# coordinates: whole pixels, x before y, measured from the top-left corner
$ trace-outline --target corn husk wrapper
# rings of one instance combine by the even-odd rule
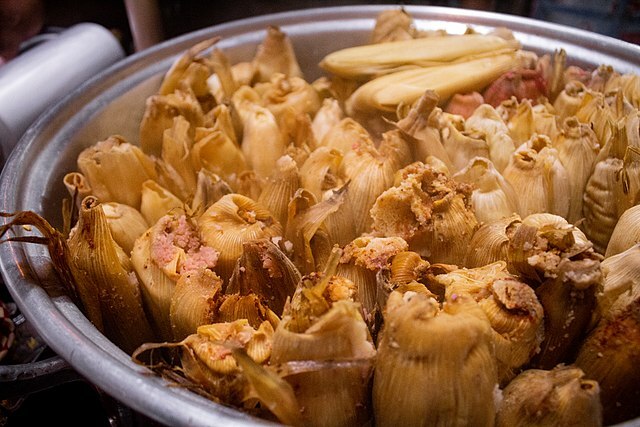
[[[127,205],[111,202],[108,203],[101,203],[100,206],[104,211],[105,217],[110,229],[112,237],[117,244],[121,247],[126,254],[130,254],[136,239],[148,229],[149,225],[141,213],[137,210]]]
[[[81,204],[83,199],[88,196],[92,194],[92,190],[86,177],[82,173],[78,172],[68,172],[63,178],[63,183],[69,194],[75,202],[78,210],[81,208]]]
[[[496,425],[500,427],[513,426],[569,425],[574,424],[597,427],[602,425],[602,406],[600,402],[600,388],[597,382],[587,378],[580,368],[570,365],[557,367],[550,371],[531,369],[524,372],[514,379],[503,391],[503,399],[497,414]]]
[[[623,123],[624,140],[626,140],[626,148],[624,149],[623,162],[623,167],[619,174],[619,184],[616,188],[617,213],[618,217],[628,209],[640,202],[640,111],[634,110],[627,115]]]
[[[417,281],[429,273],[430,263],[420,257],[417,253],[409,251],[403,251],[394,256],[391,261],[389,280],[390,283],[397,286],[406,284]]]
[[[237,177],[230,177],[232,180],[232,187],[236,193],[243,195],[253,200],[257,200],[259,198],[265,183],[264,179],[251,170],[241,172]]]
[[[232,141],[238,145],[240,144],[239,138],[241,137],[241,127],[240,118],[232,103],[222,104],[216,106],[207,114],[211,117],[212,129],[218,130],[226,134]]]
[[[99,301],[103,329],[106,336],[126,352],[130,353],[143,343],[154,340],[155,335],[146,316],[141,295],[141,286],[135,278],[134,269],[128,257],[112,238],[104,212],[99,203],[94,197],[88,196],[83,202],[78,222],[68,239],[68,247],[77,270],[73,273],[77,280],[92,283]],[[84,306],[91,312],[92,307]]]
[[[205,169],[226,179],[234,174],[239,174],[248,168],[246,159],[241,149],[226,132],[209,128],[197,128],[195,135],[195,142],[191,151],[190,150],[191,161],[195,170]]]
[[[141,283],[142,296],[155,328],[163,339],[169,341],[173,340],[173,335],[170,318],[170,309],[172,298],[177,282],[181,275],[203,268],[213,269],[217,262],[219,255],[218,251],[203,244],[199,237],[194,223],[184,215],[165,215],[140,237],[136,241],[131,256],[131,261]]]
[[[576,117],[581,123],[590,124],[597,136],[600,143],[604,146],[615,133],[615,124],[617,120],[614,113],[605,100],[604,94],[598,92],[588,91],[582,96],[582,101],[575,114]]]
[[[286,146],[275,118],[271,112],[266,108],[251,104],[246,111],[247,115],[243,122],[243,137],[241,146],[247,165],[255,171],[260,177],[267,177],[275,167],[277,161],[284,153]]]
[[[552,65],[548,75],[548,95],[551,100],[556,100],[559,94],[565,87],[567,83],[564,77],[564,72],[566,68],[566,51],[563,49],[559,49],[554,52]]]
[[[517,61],[515,53],[503,53],[488,57],[483,57],[464,62],[395,72],[375,79],[363,85],[355,91],[347,101],[346,108],[347,115],[354,116],[376,112],[393,112],[402,103],[411,104],[418,100],[425,90],[431,89],[438,94],[441,102],[448,100],[453,94],[460,92],[467,92],[477,90],[485,86],[496,78],[516,65]]]
[[[320,66],[327,71],[340,77],[359,80],[366,80],[384,74],[399,72],[404,70],[427,69],[459,62],[464,63],[476,57],[489,56],[498,52],[509,51],[518,47],[518,43],[514,41],[508,41],[496,36],[473,34],[423,38],[358,46],[344,49],[330,53],[320,62]]]
[[[596,302],[596,295],[601,292],[603,276],[600,262],[602,257],[594,251],[592,245],[578,228],[567,223],[563,218],[549,214],[536,214],[524,218],[521,225],[515,232],[510,242],[508,254],[509,269],[522,277],[536,289],[536,294],[544,308],[545,316],[545,338],[541,345],[541,350],[533,359],[532,366],[542,369],[551,369],[559,363],[571,360],[577,344],[582,338],[591,324]]]
[[[526,99],[519,102],[513,98],[512,99],[505,101],[497,107],[498,111],[504,108],[511,108],[515,107],[515,110],[509,113],[501,112],[503,119],[505,114],[509,114],[508,120],[505,120],[511,136],[516,147],[529,140],[530,140],[536,131],[536,123],[534,117],[534,111],[530,100]],[[512,102],[516,102],[514,106],[508,105]]]
[[[583,200],[583,212],[585,219],[583,227],[588,237],[593,241],[596,248],[600,253],[604,253],[618,219],[626,209],[636,203],[636,196],[640,182],[637,156],[638,150],[635,145],[638,141],[638,136],[633,133],[637,131],[637,117],[630,117],[613,130],[613,136],[601,150],[596,161],[594,170],[587,183]]]
[[[200,215],[209,207],[225,195],[233,193],[233,191],[227,182],[223,180],[217,175],[205,169],[201,169],[198,174],[196,189],[193,199],[191,202],[191,210],[196,216]]]
[[[230,107],[232,114],[233,112],[238,119],[238,123],[234,122],[234,130],[236,130],[236,135],[240,137],[243,131],[242,127],[244,122],[252,115],[252,109],[256,106],[261,106],[261,98],[259,93],[249,85],[241,85],[234,93],[231,99]],[[238,139],[241,143],[241,138]],[[233,118],[234,114],[230,116]]]
[[[550,139],[543,135],[534,135],[529,141],[518,148],[513,154],[509,164],[503,172],[503,176],[511,185],[514,191],[518,194],[528,196],[519,198],[519,214],[524,217],[531,214],[546,212],[566,217],[570,208],[570,187],[568,174],[559,159],[557,150],[552,148]]]
[[[172,292],[169,310],[169,320],[174,341],[179,341],[196,332],[199,326],[215,323],[217,319],[217,308],[219,303],[222,285],[221,279],[210,269],[204,268],[180,275]]]
[[[592,71],[589,82],[587,84],[589,88],[596,91],[605,92],[606,90],[606,85],[609,80],[617,74],[612,66],[607,64],[600,64],[596,69]]]
[[[553,141],[555,141],[561,131],[561,126],[557,119],[555,111],[550,104],[548,109],[547,104],[540,103],[532,107],[535,133],[548,136]]]
[[[196,171],[189,159],[189,154],[193,146],[193,141],[189,134],[190,129],[190,125],[183,117],[179,116],[174,119],[174,125],[169,129],[165,130],[163,137],[163,143],[161,157],[159,161],[159,182],[183,200],[191,199],[195,191],[196,183]]]
[[[153,161],[142,152],[139,148],[128,143],[120,136],[112,136],[82,151],[77,158],[78,167],[87,180],[92,190],[92,194],[102,202],[114,202],[123,203],[138,209],[140,205],[141,195],[140,191],[143,183],[149,179],[156,179],[155,167]]]
[[[198,227],[200,231],[202,240],[207,246],[214,248],[220,252],[220,256],[215,271],[224,281],[228,281],[242,252],[242,243],[260,238],[269,238],[282,235],[282,227],[269,211],[259,204],[248,197],[237,194],[230,194],[224,196],[205,211],[197,220]]]
[[[602,261],[602,268],[604,279],[603,289],[602,293],[598,295],[598,314],[605,318],[610,319],[618,315],[631,303],[640,296],[640,270],[638,269],[640,261],[640,248],[637,244],[622,252],[611,256]]]
[[[464,263],[463,265],[469,268],[481,267],[500,260],[506,261],[508,258],[508,251],[511,238],[521,223],[521,219],[519,215],[515,214],[510,216],[490,221],[480,225],[473,235],[468,247]]]
[[[257,201],[271,212],[281,224],[287,224],[288,206],[290,201],[300,186],[300,179],[296,162],[289,156],[285,155],[278,160],[276,164],[276,168],[270,177],[266,179],[266,182]]]
[[[576,359],[575,364],[583,370],[587,378],[597,381],[600,387],[600,398],[603,407],[604,425],[612,425],[640,416],[640,412],[636,403],[640,395],[640,379],[637,367],[640,359],[640,298],[636,298],[620,312],[611,317],[604,318],[589,335],[581,346]]]
[[[543,309],[532,288],[507,272],[506,262],[500,261],[478,268],[456,270],[450,273],[435,276],[435,280],[445,287],[445,298],[450,299],[455,295],[468,294],[475,300],[485,313],[493,330],[492,334],[495,347],[499,383],[504,384],[508,383],[539,349],[544,330]]]
[[[420,98],[404,117],[401,118],[396,124],[398,128],[415,139],[414,150],[414,159],[418,161],[424,161],[427,157],[432,156],[437,158],[442,161],[449,170],[454,170],[454,167],[448,154],[443,145],[442,136],[440,131],[442,126],[440,118],[442,110],[437,107],[439,99],[438,95],[432,90],[427,90]]]
[[[182,200],[154,180],[147,180],[142,184],[141,195],[140,212],[148,224],[153,225],[163,216],[173,211],[183,211],[185,206]]]
[[[640,79],[638,75],[634,73],[629,73],[627,74],[620,74],[614,75],[609,78],[604,86],[603,93],[611,92],[616,90],[621,91],[625,98],[636,108],[640,108]]]
[[[302,187],[312,193],[317,200],[321,200],[325,191],[332,189],[342,184],[342,181],[339,175],[340,167],[343,160],[343,154],[341,151],[321,146],[312,152],[308,158],[300,168],[299,174]]]
[[[219,48],[214,48],[209,58],[209,64],[214,73],[209,76],[206,81],[209,91],[215,98],[216,102],[220,105],[230,100],[233,94],[240,85],[238,83],[235,78],[232,66],[227,56]]]
[[[309,328],[301,332],[294,332],[287,329],[286,316],[274,335],[271,363],[283,364],[316,362],[319,369],[287,375],[285,379],[295,389],[298,402],[306,409],[302,414],[304,425],[321,426],[343,426],[363,423],[370,419],[369,407],[370,380],[373,370],[373,359],[375,355],[375,349],[369,338],[367,328],[361,316],[357,305],[350,301],[335,301],[328,310],[320,315]]]
[[[417,32],[413,24],[413,18],[403,9],[391,9],[380,12],[377,16],[371,39],[371,43],[380,43],[413,39]]]
[[[379,271],[391,269],[391,260],[395,255],[408,249],[408,245],[403,239],[396,237],[385,238],[365,237],[358,237],[346,246],[337,269],[337,274],[351,280],[358,288],[358,300],[361,304],[364,319],[371,328],[374,323],[377,310],[377,281],[376,276]]]
[[[555,99],[553,106],[560,119],[563,120],[569,117],[575,116],[581,104],[584,93],[587,89],[580,81],[570,81]]]
[[[316,149],[319,145],[312,130],[312,124],[310,116],[306,113],[300,113],[291,107],[288,107],[278,119],[278,124],[284,139],[287,143],[285,154],[290,156],[300,165],[304,163],[310,152]]]
[[[512,154],[515,149],[514,143],[509,133],[509,129],[495,109],[490,104],[483,104],[475,109],[472,115],[465,120],[465,130],[470,131],[484,132],[486,141],[489,148],[489,157],[493,163],[498,172],[502,172],[507,165]]]
[[[301,114],[309,114],[312,118],[322,105],[322,101],[319,95],[310,83],[299,77],[275,73],[270,79],[268,83],[258,83],[253,88],[260,94],[263,106],[270,110],[277,119],[283,116],[284,111],[290,108]]]
[[[247,320],[250,325],[255,328],[259,327],[263,322],[267,321],[275,328],[278,324],[280,320],[277,314],[270,309],[262,297],[254,293],[249,293],[245,295],[227,293],[222,296],[216,308],[215,319],[216,322],[231,322],[243,319]]]
[[[356,230],[354,207],[348,203],[343,203],[337,211],[330,214],[324,220],[323,226],[327,233],[330,242],[341,247],[345,246],[358,237]],[[334,194],[337,190],[328,190],[323,193],[322,201],[328,201]],[[349,186],[346,186],[346,192],[349,192]]]
[[[640,223],[640,205],[635,206],[630,208],[621,215],[617,222],[607,246],[605,257],[608,258],[623,252],[640,242],[640,229],[638,226]]]
[[[220,40],[219,36],[202,41],[196,44],[190,48],[174,62],[164,77],[159,92],[160,95],[167,95],[187,86],[193,89],[199,96],[207,92],[206,80],[210,72],[203,63],[203,52],[210,48]],[[201,68],[208,70],[205,76],[197,75],[202,72]],[[198,80],[194,80],[194,77],[205,77]],[[194,65],[199,66],[196,72]]]
[[[345,203],[349,205],[353,215],[352,221],[355,225],[355,235],[358,236],[369,229],[372,222],[371,217],[367,214],[380,194],[393,185],[395,172],[400,168],[407,159],[406,150],[403,157],[402,142],[389,133],[385,133],[380,149],[376,149],[372,142],[356,146],[344,156],[341,166],[341,174],[344,180],[349,182],[349,190],[347,194]]]
[[[422,163],[415,163],[399,171],[396,179],[399,183],[387,190],[379,196],[370,212],[373,220],[372,231],[374,236],[383,237],[401,236],[409,245],[409,249],[418,253],[433,263],[444,263],[462,265],[468,244],[478,224],[471,207],[470,190],[466,184],[459,184],[436,170]]]
[[[361,316],[359,306],[354,301],[357,291],[355,285],[348,280],[334,275],[341,251],[333,251],[324,271],[303,277],[291,301],[285,308],[282,320],[274,335],[271,363],[279,364],[304,363],[318,363],[318,369],[288,375],[284,378],[294,387],[299,403],[306,409],[302,414],[306,425],[353,425],[365,422],[370,418],[369,407],[370,379],[372,374],[375,349],[369,335],[366,325]]]
[[[154,95],[147,98],[145,111],[140,126],[139,139],[140,137],[140,145],[144,153],[160,157],[162,150],[164,130],[172,128],[175,117],[180,116],[184,117],[194,128],[205,124],[205,118],[204,113],[193,91],[189,90],[179,90],[165,95]]]
[[[95,280],[88,280],[82,266],[78,266],[75,259],[76,255],[68,243],[68,236],[60,232],[41,216],[32,211],[21,211],[14,214],[1,212],[0,216],[9,219],[0,228],[0,238],[4,238],[1,243],[14,242],[39,243],[47,246],[53,270],[57,273],[61,291],[69,296],[72,300],[98,330],[104,333],[105,328],[102,314],[100,292],[98,285]],[[24,231],[31,231],[34,226],[40,235],[34,236],[16,233],[14,237],[6,237],[10,231],[18,227]],[[81,208],[84,203],[80,203]]]
[[[233,354],[238,364],[242,369],[246,377],[250,387],[249,397],[259,400],[261,407],[267,409],[281,421],[285,425],[299,426],[304,424],[300,416],[301,410],[292,387],[282,378],[283,372],[277,372],[268,369],[257,363],[243,351],[238,349],[234,349]]]
[[[276,372],[265,366],[270,357],[273,328],[268,322],[264,322],[256,328],[251,327],[245,319],[200,326],[197,332],[177,343],[150,344],[140,347],[133,356],[140,363],[145,364],[144,356],[146,352],[161,349],[179,348],[183,375],[192,383],[200,387],[209,398],[221,403],[243,408],[259,416],[268,417],[276,416],[280,421],[289,425],[301,425],[299,414],[300,410],[292,389]],[[152,364],[152,369],[159,366]]]
[[[491,326],[484,313],[470,297],[464,296],[447,300],[441,310],[434,299],[419,293],[402,294],[398,292],[392,292],[387,303],[384,326],[380,335],[373,389],[374,411],[376,422],[382,425],[421,425],[428,419],[430,425],[450,425],[451,419],[466,425],[492,425],[495,417],[494,390],[497,386],[497,376],[493,347]]]
[[[312,128],[316,141],[322,141],[327,133],[345,117],[338,101],[333,98],[327,98],[322,101],[322,105],[313,118],[312,124]]]
[[[588,180],[591,175],[600,147],[595,134],[588,125],[581,124],[573,117],[565,119],[561,132],[553,142],[553,146],[557,149],[559,158],[567,172],[571,188],[569,197],[571,201],[569,213],[567,219],[569,222],[574,223],[582,218],[583,195]]]
[[[518,197],[513,189],[506,179],[498,172],[491,161],[482,157],[476,157],[471,159],[465,167],[451,177],[456,181],[473,185],[474,189],[471,195],[471,203],[476,217],[479,223],[489,222],[510,216],[519,211]]]
[[[535,286],[550,278],[557,278],[567,266],[575,261],[577,267],[581,261],[591,260],[588,264],[595,269],[592,274],[586,274],[576,275],[570,278],[581,288],[587,288],[601,279],[599,264],[602,257],[594,251],[592,243],[579,228],[569,223],[562,217],[546,213],[530,215],[522,219],[522,223],[511,233],[508,254],[509,271],[522,277]]]
[[[282,315],[286,300],[292,296],[301,278],[299,271],[280,248],[269,239],[259,239],[243,243],[243,251],[225,290],[227,294],[247,295],[252,293],[263,299],[268,307],[276,314]]]
[[[265,82],[270,80],[274,74],[279,73],[292,77],[304,77],[297,60],[293,46],[288,36],[278,26],[270,26],[262,42],[258,47],[252,62],[256,70],[256,79],[260,82]]]
[[[374,144],[370,133],[359,123],[353,119],[348,117],[342,119],[329,130],[320,141],[321,146],[339,150],[344,154],[361,145],[372,145]]]
[[[452,173],[458,172],[466,166],[473,158],[478,157],[489,158],[489,148],[484,133],[469,133],[465,131],[461,131],[449,122],[448,125],[441,131],[442,135],[443,145],[453,166]]]
[[[606,249],[611,235],[617,222],[617,206],[615,198],[615,188],[618,182],[617,175],[623,166],[623,160],[615,158],[608,158],[604,160],[596,163],[592,174],[586,184],[583,199],[583,214],[585,218],[583,225],[585,232],[598,252],[603,253]]]
[[[288,221],[285,228],[285,239],[293,244],[293,262],[302,274],[308,274],[322,269],[331,251],[333,244],[329,239],[329,235],[323,225],[328,216],[336,212],[345,202],[348,190],[348,185],[344,185],[335,191],[329,198],[317,203],[313,195],[303,189],[297,190],[289,205],[288,214]]]

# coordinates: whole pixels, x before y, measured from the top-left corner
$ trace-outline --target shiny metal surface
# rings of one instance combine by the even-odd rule
[[[157,89],[161,77],[176,56],[198,41],[216,35],[223,37],[218,46],[226,51],[232,62],[251,58],[268,25],[279,25],[292,39],[302,68],[311,79],[321,75],[316,63],[331,50],[366,42],[378,13],[386,8],[399,6],[352,6],[290,12],[232,22],[185,35],[130,57],[102,73],[73,92],[28,130],[9,159],[0,179],[1,190],[0,210],[10,212],[28,209],[41,213],[55,225],[60,226],[61,199],[64,194],[62,179],[65,173],[75,168],[75,158],[83,148],[114,133],[122,134],[131,141],[137,141],[138,125],[143,112],[145,98]],[[35,245],[1,244],[0,249],[0,269],[14,299],[45,340],[80,373],[116,399],[160,422],[176,426],[217,425],[232,426],[269,424],[167,384],[131,361],[127,355],[102,336],[66,297],[49,298],[38,284],[54,280],[45,250]],[[448,8],[406,6],[421,30],[442,28],[461,34],[469,23],[481,32],[497,26],[508,26],[525,47],[541,53],[550,53],[561,47],[566,50],[571,63],[592,67],[605,62],[622,72],[640,71],[640,47],[587,32],[517,17]],[[625,425],[640,425],[634,421]]]

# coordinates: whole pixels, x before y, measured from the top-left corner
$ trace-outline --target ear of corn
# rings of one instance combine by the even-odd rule
[[[359,46],[340,50],[327,55],[319,65],[326,70],[341,77],[360,80],[383,74],[419,67],[430,67],[442,65],[483,55],[492,54],[498,51],[514,50],[519,44],[513,40],[509,41],[496,36],[473,34],[466,34],[458,36],[447,36],[423,38]]]
[[[412,104],[428,89],[434,90],[440,97],[441,103],[447,100],[454,94],[460,92],[469,92],[482,89],[498,77],[516,66],[518,61],[516,53],[512,51],[462,62],[445,64],[427,68],[417,68],[400,71],[379,77],[364,84],[346,101],[347,113],[354,116],[356,112],[371,111],[393,112],[402,103]]]

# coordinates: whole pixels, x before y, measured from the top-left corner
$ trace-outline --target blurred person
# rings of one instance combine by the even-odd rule
[[[21,43],[38,34],[41,30],[44,24],[44,5],[42,0],[0,0],[0,65],[10,60],[18,55]]]

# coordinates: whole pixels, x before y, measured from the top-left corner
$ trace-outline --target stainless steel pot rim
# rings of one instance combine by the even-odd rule
[[[41,273],[47,268],[47,258],[44,251],[17,244],[1,244],[0,249],[0,270],[17,304],[50,346],[80,373],[106,392],[136,410],[162,423],[173,425],[242,425],[271,424],[232,409],[218,405],[190,392],[173,387],[136,364],[95,329],[69,299],[64,297],[50,298],[37,284],[45,274],[33,275],[31,270]],[[62,144],[51,148],[44,145],[48,137],[58,142],[77,123],[90,118],[119,93],[166,70],[176,56],[198,41],[216,35],[222,35],[221,48],[227,43],[242,43],[248,40],[259,40],[268,25],[278,25],[294,38],[326,25],[349,25],[356,29],[371,29],[376,15],[381,11],[399,5],[378,5],[374,6],[347,6],[300,10],[256,17],[218,25],[181,36],[129,57],[102,72],[75,90],[41,117],[25,134],[8,160],[0,178],[1,189],[0,211],[10,212],[25,209],[42,210],[44,201],[35,202],[20,195],[18,191],[37,178],[29,175],[42,173],[37,170],[24,171],[31,166],[33,151],[46,149],[49,156],[64,155]],[[423,25],[449,24],[460,30],[467,23],[479,28],[505,26],[524,36],[525,42],[534,45],[543,37],[556,39],[559,45],[576,45],[585,51],[599,52],[606,48],[607,55],[619,59],[625,71],[639,70],[640,47],[607,37],[576,29],[520,17],[442,7],[420,6],[403,6]],[[640,425],[635,419],[624,426]],[[597,64],[597,55],[590,60]]]

